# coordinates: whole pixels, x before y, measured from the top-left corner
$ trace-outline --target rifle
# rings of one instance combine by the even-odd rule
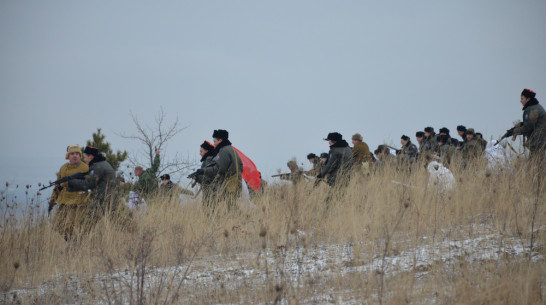
[[[199,175],[198,171],[196,171],[187,176],[187,178],[192,180],[194,180],[190,182],[191,184],[191,188],[194,188],[196,184],[200,182],[198,176]]]
[[[72,175],[64,177],[55,181],[51,182],[50,183],[50,184],[39,189],[39,191],[41,191],[50,187],[55,186],[73,179],[84,179],[87,174],[88,176],[89,172],[80,173],[82,172],[79,173],[76,173]]]
[[[505,134],[500,138],[494,146],[495,146],[499,143],[505,138],[506,138],[510,137],[514,135],[513,133],[514,133],[515,128],[518,128],[522,126],[524,124],[520,122],[513,127],[507,130]]]
[[[517,127],[513,127],[508,130],[506,132],[501,138],[501,140],[508,137],[513,136],[514,129]]]
[[[279,174],[273,175],[270,177],[288,177],[292,174],[290,173],[283,173]]]
[[[193,179],[194,180],[192,184],[191,185],[192,189],[197,183],[202,183],[203,179],[204,171],[201,167],[200,169],[198,169],[186,177],[189,179]],[[206,166],[206,168],[215,166],[216,164],[214,161]]]
[[[387,145],[385,145],[389,148],[395,150],[397,155],[401,152],[401,149],[398,149],[394,147]]]

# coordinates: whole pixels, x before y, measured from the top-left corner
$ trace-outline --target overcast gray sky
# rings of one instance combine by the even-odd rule
[[[372,149],[384,142],[398,146],[401,134],[412,136],[426,126],[448,127],[455,136],[455,126],[462,124],[482,132],[486,138],[497,138],[521,116],[520,93],[523,88],[535,89],[539,101],[546,102],[546,0],[508,1],[497,0],[419,1],[149,1],[0,1],[0,140],[0,182],[33,183],[50,180],[63,162],[66,145],[83,144],[101,127],[114,148],[135,151],[139,144],[120,138],[117,133],[135,133],[130,111],[144,123],[151,124],[161,106],[171,121],[178,116],[182,124],[189,126],[172,141],[165,153],[169,157],[176,153],[197,160],[200,142],[211,139],[213,129],[228,129],[233,144],[252,158],[267,179],[279,169],[287,170],[286,162],[294,157],[307,166],[306,153],[328,152],[328,143],[322,140],[329,132],[338,131],[347,139],[359,131]]]

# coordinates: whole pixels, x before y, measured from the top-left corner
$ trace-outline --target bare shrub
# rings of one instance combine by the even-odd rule
[[[296,186],[273,183],[253,200],[257,210],[243,205],[229,211],[226,202],[221,202],[212,214],[199,200],[184,196],[180,198],[150,198],[147,213],[133,216],[133,228],[128,230],[112,217],[106,217],[76,242],[66,242],[50,228],[45,214],[29,223],[23,218],[4,221],[0,231],[0,266],[1,300],[5,303],[83,303],[129,304],[300,303],[373,303],[396,304],[419,303],[474,304],[539,304],[544,302],[546,291],[544,178],[543,174],[522,162],[509,170],[488,173],[479,165],[457,170],[457,188],[451,193],[438,193],[434,186],[428,185],[428,174],[422,166],[403,172],[392,166],[367,177],[354,178],[341,194],[332,193],[328,186],[302,183]]]

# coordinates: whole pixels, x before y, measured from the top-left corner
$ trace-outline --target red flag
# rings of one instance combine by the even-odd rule
[[[240,151],[236,148],[232,146],[238,154],[239,157],[243,163],[243,167],[242,178],[246,181],[247,185],[255,191],[258,192],[261,186],[261,175],[253,161]]]

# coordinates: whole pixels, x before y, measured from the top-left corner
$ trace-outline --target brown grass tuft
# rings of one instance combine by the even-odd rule
[[[230,211],[222,201],[212,213],[199,201],[184,196],[180,200],[150,199],[147,213],[135,213],[131,222],[122,221],[112,214],[103,219],[88,233],[76,232],[77,238],[67,242],[53,230],[46,215],[35,214],[17,218],[5,210],[0,231],[0,298],[4,303],[40,304],[93,303],[122,304],[304,303],[463,304],[542,304],[546,298],[546,238],[545,175],[536,167],[522,163],[501,172],[486,172],[483,166],[468,168],[452,168],[458,184],[453,193],[440,193],[428,183],[428,175],[421,165],[402,173],[393,167],[367,177],[357,175],[342,193],[333,193],[325,183],[313,188],[311,181],[294,186],[273,184],[252,201],[259,209],[240,207]]]

